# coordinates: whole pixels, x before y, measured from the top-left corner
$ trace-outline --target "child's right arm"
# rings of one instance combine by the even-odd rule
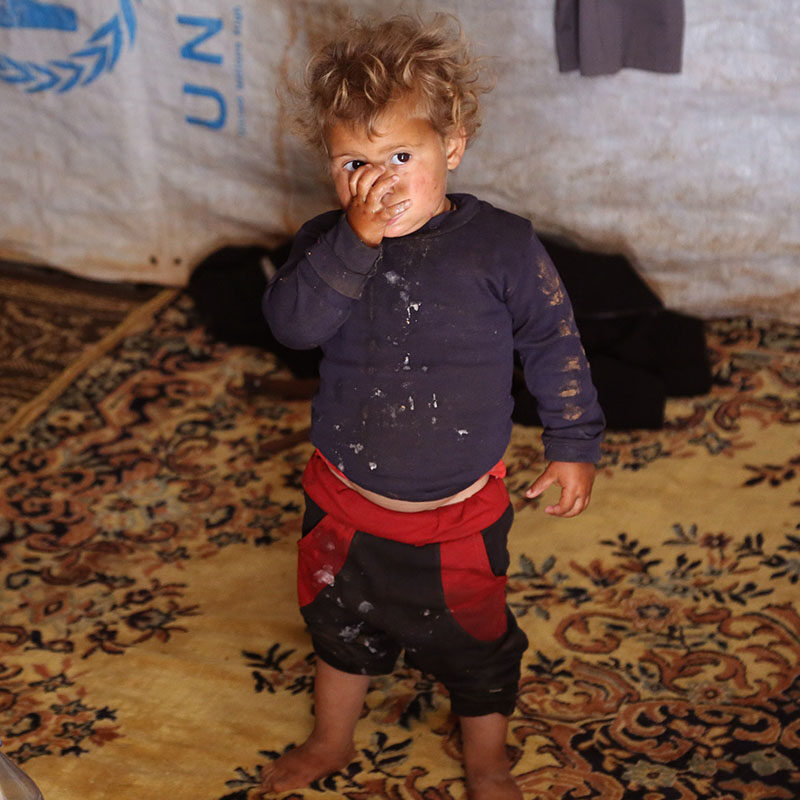
[[[341,212],[329,212],[306,223],[298,232],[288,259],[267,287],[262,303],[263,312],[276,339],[286,346],[296,349],[309,349],[317,346],[333,336],[349,315],[352,304],[359,301],[366,284],[375,272],[381,251],[362,242]]]

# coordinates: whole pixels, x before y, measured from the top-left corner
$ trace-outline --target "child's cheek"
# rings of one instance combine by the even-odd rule
[[[446,187],[445,182],[435,177],[427,176],[419,179],[419,183],[415,190],[419,199],[423,201],[428,208],[430,215],[433,216],[439,213]]]
[[[434,184],[429,176],[421,175],[411,178],[408,182],[408,190],[410,198],[420,201],[429,201]]]
[[[338,179],[334,181],[334,187],[337,197],[342,208],[347,208],[351,199],[351,195],[348,182],[346,180]]]

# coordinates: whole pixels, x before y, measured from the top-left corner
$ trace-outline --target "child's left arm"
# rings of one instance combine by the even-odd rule
[[[545,511],[549,514],[561,517],[575,517],[588,507],[591,497],[591,492],[596,470],[594,464],[583,462],[566,462],[552,461],[526,492],[526,498],[533,499],[541,494],[554,483],[562,488],[558,504],[546,506]]]
[[[542,437],[548,466],[526,492],[528,498],[537,497],[554,483],[562,488],[558,502],[545,508],[546,513],[561,517],[575,517],[589,505],[605,423],[568,296],[559,276],[546,251],[531,230],[528,246],[519,249],[523,256],[522,267],[516,272],[517,280],[509,288],[505,299],[513,320],[515,345],[520,355],[527,387],[536,400],[543,429]]]

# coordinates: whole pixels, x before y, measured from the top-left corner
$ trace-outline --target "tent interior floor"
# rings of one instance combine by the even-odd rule
[[[100,340],[126,318],[131,311],[155,295],[161,287],[145,284],[109,283],[83,278],[50,268],[0,260],[0,423],[8,421],[21,407],[34,398],[90,345]]]

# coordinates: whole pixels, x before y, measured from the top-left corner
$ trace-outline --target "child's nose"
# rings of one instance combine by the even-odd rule
[[[387,167],[386,175],[390,177],[394,178],[393,190],[396,190],[402,185],[403,181],[399,171],[398,167],[394,166]]]

